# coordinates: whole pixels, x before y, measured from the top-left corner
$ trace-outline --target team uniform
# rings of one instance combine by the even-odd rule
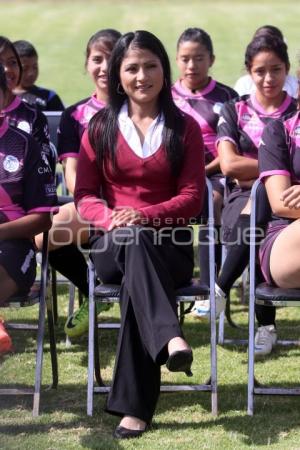
[[[27,91],[19,94],[18,95],[23,101],[31,106],[35,107],[41,111],[63,111],[65,108],[63,103],[58,95],[55,91],[34,85],[30,87]]]
[[[285,115],[294,112],[297,108],[296,100],[287,95],[280,107],[269,115],[255,99],[255,93],[252,94],[234,99],[224,105],[221,111],[218,126],[218,133],[217,144],[222,141],[228,141],[234,144],[239,154],[249,158],[258,159],[258,149],[262,133],[267,123],[274,119],[280,118]],[[223,237],[226,242],[231,230],[236,222],[241,212],[245,206],[250,196],[251,189],[235,186],[229,195],[225,203],[222,214],[223,224]]]
[[[55,185],[53,183],[53,176],[51,167],[45,153],[41,152],[39,146],[33,138],[19,129],[8,126],[8,122],[4,120],[0,128],[0,224],[12,221],[32,213],[49,212],[57,212],[54,206],[57,202]],[[11,278],[15,281],[19,288],[18,294],[27,294],[35,278],[35,251],[33,242],[28,239],[0,240],[0,263],[6,270]]]
[[[79,154],[81,138],[84,131],[87,127],[90,120],[99,110],[105,107],[105,104],[97,99],[95,94],[90,97],[79,102],[67,108],[62,114],[58,131],[58,148],[57,148],[59,160],[60,162],[69,157],[78,158]]]
[[[263,182],[268,176],[277,175],[285,175],[291,178],[291,185],[300,184],[300,111],[295,114],[292,114],[282,120],[274,121],[267,126],[263,134],[261,144],[259,150],[259,162],[260,178]],[[295,220],[293,219],[283,218],[272,214],[271,220],[268,224],[265,241],[261,244],[260,253],[260,258],[262,270],[266,281],[270,284],[274,284],[270,272],[270,255],[273,243],[281,231],[287,226]]]
[[[194,94],[184,87],[179,80],[172,86],[172,93],[175,104],[183,111],[193,117],[199,125],[202,133],[205,151],[205,163],[206,165],[213,161],[218,155],[215,144],[217,135],[217,127],[220,111],[224,103],[234,98],[238,95],[233,89],[210,78],[209,84],[201,91]],[[218,173],[210,176],[213,188],[222,194],[224,189],[223,185],[220,181],[223,177],[222,173]]]
[[[55,169],[56,161],[50,147],[48,123],[46,117],[39,111],[35,108],[30,107],[17,96],[16,96],[10,105],[1,111],[7,118],[9,125],[24,131],[29,134],[39,143],[41,150],[46,156],[51,165],[53,173],[55,173]]]

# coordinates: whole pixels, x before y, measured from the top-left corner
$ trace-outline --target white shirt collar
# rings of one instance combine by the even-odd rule
[[[165,121],[163,115],[158,115],[153,121],[149,127],[146,134],[143,145],[142,145],[136,129],[132,121],[128,115],[128,105],[126,101],[122,107],[119,113],[118,118],[118,125],[120,130],[126,141],[132,150],[141,158],[145,158],[154,154],[160,147],[162,143],[162,134],[164,126]]]

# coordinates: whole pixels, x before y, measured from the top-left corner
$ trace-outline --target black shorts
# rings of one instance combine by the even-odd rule
[[[18,291],[15,295],[27,295],[35,279],[36,273],[36,262],[34,245],[29,239],[15,239],[13,240],[8,240],[0,241],[0,265],[4,267],[10,277],[14,280],[18,287]]]

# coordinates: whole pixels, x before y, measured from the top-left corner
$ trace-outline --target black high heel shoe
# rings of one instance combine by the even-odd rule
[[[178,351],[175,351],[169,355],[169,357],[166,363],[166,366],[170,372],[185,372],[185,374],[189,377],[193,376],[193,374],[191,370],[191,366],[193,361],[193,355],[192,350],[182,350]]]
[[[124,427],[119,425],[119,427],[118,425],[114,431],[113,436],[113,437],[117,439],[122,439],[137,438],[141,436],[144,433],[149,430],[149,426],[147,424],[143,430],[138,430],[128,429]]]

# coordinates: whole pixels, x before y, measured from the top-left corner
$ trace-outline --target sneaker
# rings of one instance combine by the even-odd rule
[[[88,331],[89,325],[89,303],[88,299],[85,299],[79,309],[72,314],[67,320],[65,325],[64,330],[67,336],[71,338],[78,337],[84,334]],[[102,311],[106,311],[113,307],[113,303],[97,303],[97,314],[101,313]]]
[[[277,341],[277,334],[276,329],[274,325],[265,325],[267,326],[263,326],[259,327],[256,333],[255,338],[255,348],[254,353],[256,357],[263,356],[270,354]]]
[[[0,319],[0,355],[10,352],[13,350],[12,340],[11,339],[5,328],[3,320]]]
[[[191,313],[195,318],[210,320],[210,300],[208,299],[206,300],[202,300],[196,301]],[[225,310],[226,302],[226,296],[225,294],[220,287],[216,284],[215,285],[215,289],[216,311],[216,318],[218,318],[221,312]]]

